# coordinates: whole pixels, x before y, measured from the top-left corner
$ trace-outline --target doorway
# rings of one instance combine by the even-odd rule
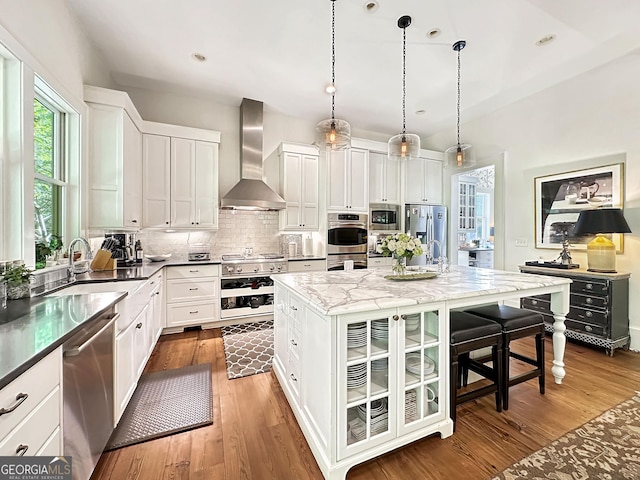
[[[494,268],[494,239],[495,217],[495,164],[451,176],[451,198],[452,210],[451,247],[450,251],[453,261],[460,265],[484,268]]]

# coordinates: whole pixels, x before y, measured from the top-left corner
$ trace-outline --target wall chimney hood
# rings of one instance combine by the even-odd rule
[[[278,210],[286,208],[285,201],[271,188],[263,180],[263,102],[243,98],[240,108],[240,147],[241,179],[221,200],[221,208],[228,209],[261,210]]]

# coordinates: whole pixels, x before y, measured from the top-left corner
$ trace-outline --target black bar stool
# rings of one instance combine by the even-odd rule
[[[539,381],[539,390],[541,394],[545,394],[545,360],[544,345],[545,331],[543,318],[541,314],[527,310],[503,305],[488,305],[467,310],[466,312],[497,322],[502,325],[503,344],[502,379],[503,407],[507,411],[509,404],[509,388],[515,385],[537,377]],[[535,335],[536,358],[530,358],[510,350],[510,341]],[[510,357],[515,358],[535,367],[534,369],[514,377],[510,376]]]
[[[501,381],[502,328],[500,324],[469,313],[453,310],[450,314],[450,409],[455,431],[456,411],[456,406],[470,400],[495,392],[496,404],[496,410],[501,413],[502,385]],[[493,382],[490,384],[458,395],[458,389],[460,385],[461,372],[471,370]],[[491,368],[470,358],[468,353],[486,347],[491,347],[493,364]]]

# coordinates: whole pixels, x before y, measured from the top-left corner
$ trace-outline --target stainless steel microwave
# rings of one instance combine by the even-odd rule
[[[370,204],[370,208],[369,221],[370,221],[369,230],[373,231],[386,230],[399,230],[401,226],[400,205],[388,204]]]

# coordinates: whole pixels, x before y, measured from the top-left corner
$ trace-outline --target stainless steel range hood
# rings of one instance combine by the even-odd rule
[[[240,154],[241,172],[241,179],[221,200],[221,208],[230,209],[261,210],[279,210],[285,208],[285,201],[263,181],[263,102],[243,98],[240,108],[240,136],[241,150]]]

